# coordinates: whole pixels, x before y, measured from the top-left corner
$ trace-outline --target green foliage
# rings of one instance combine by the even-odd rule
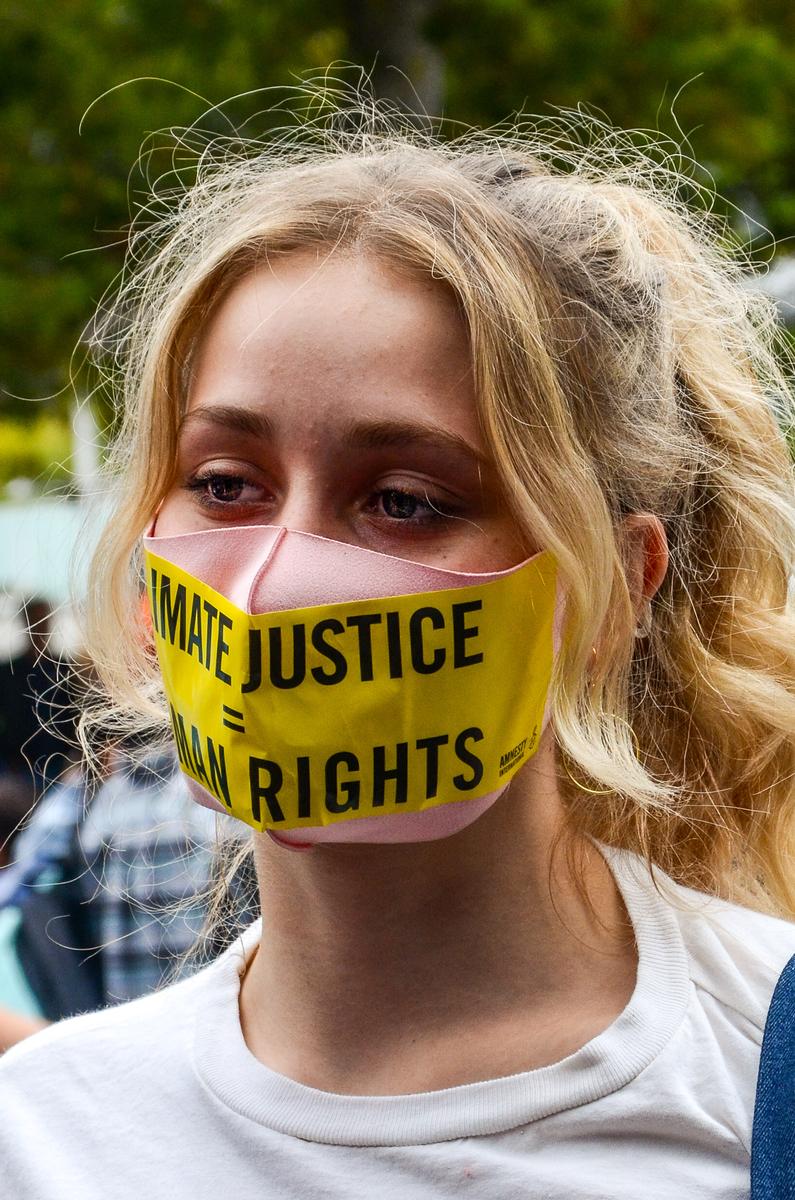
[[[70,476],[68,462],[71,451],[71,429],[67,420],[56,413],[40,413],[31,420],[27,418],[0,418],[0,491],[8,481],[17,478],[24,478],[36,481],[42,491],[55,485],[68,483]]]
[[[140,171],[131,168],[149,131],[191,123],[212,104],[248,90],[289,83],[308,65],[335,57],[344,47],[341,33],[325,26],[322,4],[307,0],[262,4],[246,0],[172,0],[166,5],[149,0],[64,0],[56,5],[40,0],[7,3],[0,27],[0,56],[5,66],[0,81],[0,188],[5,195],[0,211],[0,325],[5,332],[0,357],[0,410],[26,412],[31,397],[59,409],[68,401],[70,360],[94,306],[119,268],[130,206],[141,202],[146,189],[142,172],[160,173],[166,161],[143,161]],[[268,103],[261,100],[232,106],[231,119],[240,121]],[[230,131],[221,115],[214,121],[218,130]],[[78,367],[84,355],[79,349],[71,366]]]
[[[0,325],[5,333],[0,351],[0,412],[20,414],[63,410],[71,398],[70,370],[84,393],[82,329],[120,265],[130,210],[145,201],[148,181],[170,169],[170,158],[146,137],[155,130],[192,123],[212,104],[236,95],[242,97],[201,124],[227,133],[234,124],[250,135],[266,131],[272,118],[262,114],[275,98],[243,93],[292,83],[305,71],[369,55],[372,41],[361,37],[367,0],[172,0],[167,5],[150,0],[7,0],[0,29],[0,146]],[[677,119],[692,138],[693,153],[713,171],[718,186],[785,237],[795,222],[795,8],[785,0],[695,0],[688,5],[667,5],[655,0],[423,0],[400,11],[431,16],[404,43],[425,35],[444,59],[445,114],[454,120],[490,125],[517,109],[542,113],[547,105],[600,107],[618,126],[651,126],[677,133],[669,111],[675,94]],[[400,24],[392,20],[384,60],[399,61]]]
[[[717,188],[741,205],[748,203],[779,237],[791,234],[795,220],[795,8],[785,0],[693,0],[688,4],[668,4],[655,0],[441,0],[430,29],[447,62],[447,101],[450,114],[465,121],[495,123],[514,107],[531,112],[549,111],[549,106],[574,107],[583,102],[604,112],[611,122],[626,128],[651,128],[678,137],[689,135],[695,158],[710,169]]]

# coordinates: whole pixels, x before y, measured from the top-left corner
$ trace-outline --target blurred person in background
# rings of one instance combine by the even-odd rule
[[[52,609],[43,598],[30,598],[23,608],[26,621],[27,642],[23,651],[9,660],[0,661],[0,781],[4,779],[27,799],[25,811],[31,808],[47,789],[77,757],[75,732],[77,711],[68,681],[70,665],[64,658],[54,655],[51,648]],[[0,804],[4,784],[0,783]]]
[[[212,957],[219,947],[200,942],[212,889],[219,832],[215,816],[191,803],[171,752],[136,754],[129,747],[108,752],[104,778],[92,785],[76,767],[49,790],[16,842],[14,864],[0,875],[0,1008],[10,1023],[4,1038],[0,1015],[0,1047],[4,1048],[48,1022],[139,997],[159,987],[178,970],[189,971]],[[241,870],[232,869],[230,919],[242,925],[258,915],[256,889],[244,863]],[[227,856],[234,855],[237,827],[233,824],[225,843]]]
[[[5,868],[0,870],[0,1048],[5,1048],[49,1022],[141,996],[161,985],[178,970],[186,972],[212,957],[220,947],[201,937],[217,864],[214,857],[220,835],[225,858],[234,857],[239,842],[237,822],[222,830],[222,820],[190,803],[172,750],[146,751],[138,737],[112,742],[89,773],[75,765],[63,771],[62,749],[74,754],[76,710],[63,699],[85,692],[93,667],[83,656],[71,675],[65,663],[47,657],[49,612],[45,603],[28,604],[31,649],[9,665],[9,673],[35,703],[23,706],[8,744],[24,736],[27,755],[35,748],[38,781],[50,780],[30,814],[31,769],[9,772],[5,811],[7,846]],[[252,876],[245,860],[239,870],[232,866],[226,920],[244,925],[258,913],[258,900]],[[146,640],[152,638],[146,595],[140,600]]]

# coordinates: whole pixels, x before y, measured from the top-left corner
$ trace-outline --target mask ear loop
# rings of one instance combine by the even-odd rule
[[[651,602],[647,600],[641,612],[639,621],[633,636],[637,639],[647,638],[652,633],[652,613]]]
[[[165,496],[157,506],[149,521],[143,536],[151,538],[155,536],[156,524],[165,499]]]

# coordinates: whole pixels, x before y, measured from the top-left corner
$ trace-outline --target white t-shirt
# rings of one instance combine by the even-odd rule
[[[269,1070],[249,1053],[241,1033],[238,1006],[239,977],[260,933],[254,926],[211,967],[152,996],[55,1025],[9,1051],[0,1066],[0,1195],[18,1200],[301,1200],[427,1200],[431,1197],[477,1200],[736,1200],[747,1197],[750,1136],[761,1035],[775,980],[795,948],[795,925],[701,896],[663,878],[663,896],[654,888],[642,863],[630,854],[607,854],[634,926],[639,955],[638,981],[628,1006],[606,1030],[572,1055],[546,1068],[430,1093],[380,1097],[353,1097],[316,1091]]]

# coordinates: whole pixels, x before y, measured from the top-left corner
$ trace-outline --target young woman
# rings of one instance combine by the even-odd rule
[[[148,998],[59,1024],[9,1053],[2,1067],[1,1170],[14,1197],[370,1197],[745,1197],[760,1038],[774,982],[795,948],[792,876],[795,642],[787,592],[795,551],[791,462],[777,416],[789,412],[787,384],[772,355],[773,317],[747,290],[707,223],[684,210],[649,158],[565,149],[559,138],[529,133],[508,142],[487,135],[448,145],[409,135],[375,135],[204,161],[198,180],[162,223],[133,244],[134,270],[104,328],[124,373],[125,420],[116,453],[120,503],[96,560],[91,607],[95,658],[116,707],[170,723],[192,794],[251,825],[264,917],[204,971]],[[137,616],[140,579],[146,577],[160,671]]]

